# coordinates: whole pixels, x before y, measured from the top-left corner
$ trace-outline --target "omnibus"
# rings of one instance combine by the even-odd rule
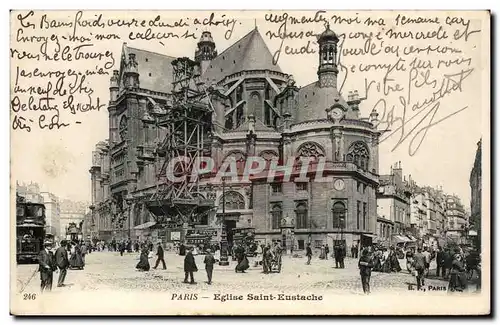
[[[43,204],[26,202],[23,200],[17,200],[16,205],[16,237],[17,241],[16,260],[19,263],[23,261],[37,262],[39,253],[42,248],[46,233],[45,228],[45,207]]]

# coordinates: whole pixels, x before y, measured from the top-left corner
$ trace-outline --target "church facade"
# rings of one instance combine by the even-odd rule
[[[292,172],[290,179],[275,178],[270,181],[266,172],[249,180],[219,184],[212,182],[200,187],[198,195],[215,201],[216,209],[197,227],[217,228],[222,222],[228,231],[234,228],[255,227],[257,241],[282,240],[283,224],[292,229],[294,249],[303,249],[309,241],[315,247],[341,240],[348,245],[364,242],[369,243],[376,232],[377,214],[376,190],[379,183],[378,143],[380,134],[376,128],[378,114],[374,111],[366,118],[360,116],[359,106],[361,102],[357,92],[350,92],[345,99],[337,87],[337,35],[328,27],[318,38],[317,81],[299,88],[291,76],[273,64],[272,56],[257,27],[221,53],[217,53],[216,44],[209,32],[203,32],[194,57],[201,69],[200,81],[218,89],[218,96],[211,96],[214,111],[210,148],[210,155],[219,167],[229,156],[241,165],[250,157],[260,157],[270,162],[277,158],[283,165],[292,160],[295,170],[300,167],[300,158],[308,158],[311,162],[306,179]],[[113,72],[110,87],[109,122],[109,138],[106,144],[101,144],[97,154],[107,158],[97,159],[92,169],[93,206],[98,233],[119,237],[135,237],[137,229],[155,222],[143,203],[156,189],[159,164],[154,158],[155,144],[166,135],[161,128],[144,124],[142,120],[160,106],[167,105],[172,88],[172,62],[175,58],[130,47],[123,44],[120,69]],[[185,233],[186,229],[165,230],[165,241],[174,240],[173,232]],[[326,181],[315,181],[319,170]]]

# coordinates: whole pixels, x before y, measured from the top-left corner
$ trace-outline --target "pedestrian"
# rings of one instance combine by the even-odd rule
[[[335,268],[339,268],[340,264],[340,248],[338,244],[337,243],[334,247],[334,251],[335,265],[336,265]]]
[[[344,244],[341,244],[339,248],[340,254],[339,256],[340,268],[345,268],[344,261],[344,260],[346,256],[346,249]]]
[[[459,248],[455,248],[454,254],[452,262],[452,266],[450,272],[450,278],[448,288],[448,290],[453,291],[459,291],[461,292],[466,289],[466,276],[465,271],[466,271],[462,254]]]
[[[64,286],[64,282],[67,272],[69,265],[68,252],[67,254],[66,248],[67,244],[65,239],[60,242],[60,247],[56,250],[55,254],[55,258],[56,264],[59,270],[58,284],[57,285],[58,287],[62,287]]]
[[[424,277],[426,277],[428,275],[429,271],[431,258],[431,254],[428,247],[424,247],[424,251],[421,253],[424,255],[425,259],[425,266]]]
[[[354,252],[354,258],[356,258],[357,260],[358,256],[358,246],[354,244],[353,248]]]
[[[306,264],[309,265],[310,265],[312,257],[312,250],[310,246],[312,244],[308,243],[306,249],[306,253],[307,259],[308,259]]]
[[[325,247],[325,259],[328,260],[328,256],[330,251],[329,248],[328,244],[326,244]]]
[[[417,282],[417,290],[420,290],[423,285],[425,285],[424,277],[425,265],[425,257],[422,253],[422,251],[421,247],[418,247],[417,251],[418,252],[414,254],[413,259],[413,263],[414,275],[416,276]]]
[[[156,269],[161,261],[162,262],[163,270],[166,270],[166,264],[164,258],[164,252],[163,248],[160,241],[159,243],[158,241],[157,254],[157,260],[153,269]]]
[[[451,268],[452,267],[453,255],[450,250],[449,248],[446,248],[444,253],[443,262],[443,274],[444,272],[443,278],[446,280],[448,280]]]
[[[85,265],[85,257],[88,251],[87,244],[84,242],[82,242],[81,250],[81,254],[83,265],[84,267]]]
[[[41,250],[38,256],[40,277],[41,277],[41,292],[46,291],[52,291],[53,276],[53,272],[57,270],[57,267],[55,261],[54,255],[51,251],[53,245],[51,241],[44,241],[44,249]]]
[[[368,250],[369,249],[363,249],[361,253],[361,255],[360,259],[358,263],[358,268],[359,266],[363,291],[366,295],[370,293],[370,284],[371,270],[373,266],[373,262]]]
[[[211,254],[211,250],[207,248],[206,253],[204,260],[205,267],[207,275],[208,281],[209,286],[212,282],[213,268],[214,268],[215,260],[214,256]]]
[[[436,276],[439,277],[441,273],[441,276],[444,276],[444,254],[442,249],[440,247],[437,248],[436,259]]]
[[[186,252],[186,245],[185,247],[184,243],[180,243],[179,248],[179,255],[181,256],[185,256]]]
[[[137,265],[136,264],[136,269],[140,271],[148,271],[150,270],[150,266],[148,257],[149,253],[148,247],[145,244],[141,252],[140,259]]]
[[[193,273],[198,271],[193,253],[193,247],[189,247],[189,248],[184,259],[184,268],[185,276],[184,283],[196,284]],[[188,282],[188,275],[190,278],[190,282]]]

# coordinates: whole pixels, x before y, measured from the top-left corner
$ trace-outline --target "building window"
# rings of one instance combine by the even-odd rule
[[[297,151],[299,157],[312,157],[317,159],[320,157],[325,157],[325,152],[323,148],[318,144],[313,142],[307,142],[303,144],[302,144]]]
[[[307,191],[307,187],[308,183],[306,182],[298,182],[300,183],[295,183],[296,187],[296,191]]]
[[[244,196],[239,193],[234,191],[230,191],[230,192],[225,193],[224,197],[220,197],[219,206],[222,210],[223,204],[225,205],[224,209],[227,210],[241,210],[245,208]]]
[[[357,201],[357,228],[360,229],[360,225],[361,211],[361,202],[359,201]]]
[[[347,161],[353,163],[360,168],[364,170],[368,170],[369,158],[369,152],[365,143],[360,141],[353,143],[350,147],[348,151],[347,157]]]
[[[332,210],[333,214],[333,228],[343,228],[345,223],[345,219],[346,211],[345,204],[342,202],[336,202],[333,206]]]
[[[236,94],[236,104],[237,104],[242,100],[243,90],[243,86],[241,85],[237,87]]]
[[[296,228],[299,229],[303,229],[307,228],[307,215],[308,211],[307,206],[307,202],[299,202],[296,207],[295,214],[296,212]]]
[[[367,214],[367,203],[364,202],[363,205],[363,229],[366,230]]]
[[[363,194],[367,193],[366,192],[367,186],[366,184],[363,184]]]
[[[314,248],[321,248],[323,244],[323,241],[321,240],[315,240],[314,243]]]
[[[244,118],[244,109],[243,105],[239,105],[236,110],[236,127],[238,127],[243,123],[245,119]]]
[[[225,127],[228,131],[229,130],[233,129],[233,114],[229,114],[226,118],[225,123]]]
[[[281,194],[282,192],[282,183],[272,183],[271,186],[271,190],[272,194]]]
[[[280,203],[275,203],[272,205],[271,214],[272,218],[271,223],[271,229],[279,229],[280,225],[280,222],[282,218],[282,204]]]

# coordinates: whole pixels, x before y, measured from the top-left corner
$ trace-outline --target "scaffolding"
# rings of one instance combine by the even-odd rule
[[[199,80],[200,74],[199,63],[185,57],[173,61],[173,89],[170,104],[163,110],[157,110],[155,118],[157,127],[163,129],[164,138],[159,140],[156,150],[157,162],[161,167],[157,173],[157,181],[156,190],[147,203],[147,208],[155,217],[157,223],[165,225],[184,224],[192,225],[198,223],[202,217],[207,215],[214,206],[214,200],[204,198],[200,193],[198,175],[192,175],[193,169],[198,169],[199,157],[207,157],[211,155],[212,116],[213,110],[208,92]]]

